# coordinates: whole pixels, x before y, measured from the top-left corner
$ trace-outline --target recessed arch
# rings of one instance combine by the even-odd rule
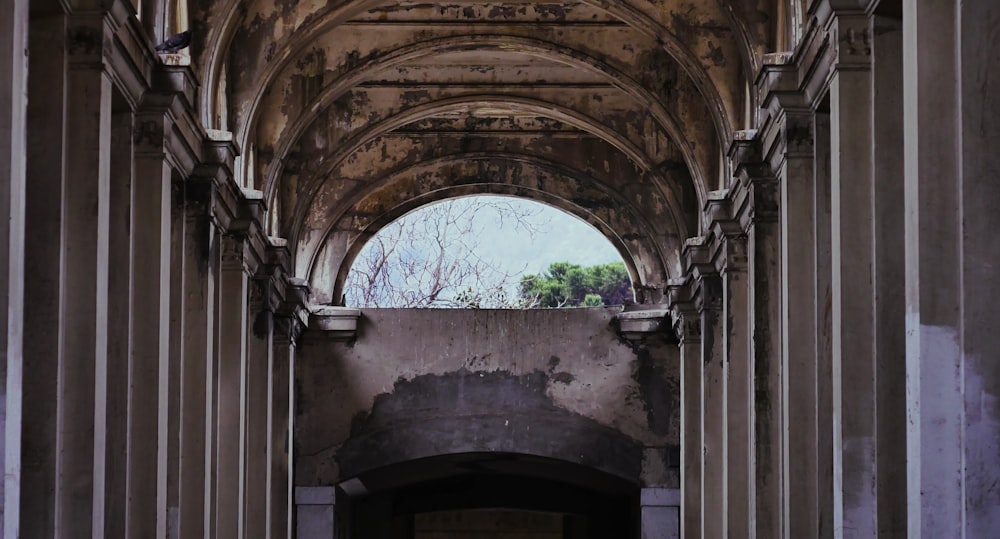
[[[538,114],[560,120],[601,138],[620,150],[654,179],[666,198],[672,198],[665,190],[672,186],[660,174],[640,149],[623,137],[593,119],[556,104],[531,99],[492,95],[488,96],[467,96],[449,99],[418,106],[369,127],[344,143],[326,165],[304,187],[300,202],[294,210],[291,231],[294,240],[305,222],[309,203],[315,196],[318,190],[344,159],[370,140],[417,120],[466,107],[472,104],[487,104],[529,110]],[[704,186],[694,179],[694,187],[700,200],[704,197]],[[273,186],[266,196],[271,200],[274,190]]]
[[[519,54],[536,55],[547,59],[561,61],[586,69],[605,77],[610,83],[635,99],[643,109],[647,110],[657,122],[671,137],[682,153],[698,188],[699,201],[704,201],[711,176],[705,171],[715,171],[717,148],[707,148],[708,155],[699,158],[689,143],[690,137],[685,135],[676,118],[658,102],[657,98],[630,76],[601,61],[571,49],[567,49],[554,43],[521,37],[492,34],[459,36],[432,39],[391,51],[379,57],[367,60],[344,76],[326,86],[301,115],[291,123],[290,134],[282,137],[284,142],[279,144],[275,154],[276,162],[280,161],[311,121],[317,112],[327,107],[339,96],[371,75],[387,68],[419,58],[473,47],[479,50],[506,50],[512,45],[517,45]],[[266,193],[272,189],[271,184],[278,180],[270,171],[264,189]],[[248,139],[250,128],[244,134],[244,145]],[[246,125],[253,125],[252,117]]]
[[[534,158],[522,156],[516,157],[531,166],[530,172],[540,175],[543,167],[548,169],[546,182],[556,181],[583,182],[594,192],[585,191],[576,199],[540,189],[527,183],[488,183],[474,178],[424,189],[417,193],[392,193],[397,197],[389,208],[366,200],[391,188],[400,179],[418,177],[421,169],[431,173],[448,164],[490,160],[497,157],[486,154],[479,156],[450,156],[430,165],[426,163],[396,172],[379,182],[380,187],[365,190],[354,195],[330,216],[329,225],[312,243],[305,255],[303,276],[313,283],[314,293],[322,293],[322,282],[333,282],[325,286],[336,298],[356,255],[366,241],[382,227],[410,211],[425,204],[457,196],[480,194],[502,194],[533,199],[574,214],[598,229],[621,253],[637,288],[662,289],[662,285],[680,268],[679,255],[683,233],[674,232],[672,227],[658,227],[631,201],[624,198],[612,188],[563,167]],[[334,232],[347,235],[339,239],[344,243],[335,255],[328,251]],[[585,207],[597,198],[603,199],[601,211]],[[365,208],[359,216],[351,217],[352,208]],[[322,275],[326,269],[336,269],[331,275]],[[374,215],[369,208],[384,207]],[[602,214],[614,216],[615,222],[610,222]],[[561,192],[571,192],[576,188],[564,187]]]
[[[606,0],[586,0],[582,3],[598,8],[621,20],[647,37],[652,39],[677,61],[691,78],[708,105],[720,144],[724,147],[733,128],[729,111],[717,88],[703,66],[687,46],[675,35],[645,13],[626,2],[614,2]],[[319,36],[358,15],[378,6],[391,4],[391,1],[375,0],[336,5],[311,13],[299,27],[295,28],[288,40],[278,48],[271,51],[264,70],[254,79],[261,82],[249,100],[249,110],[254,114],[264,94],[288,62],[302,51]],[[212,30],[220,43],[226,43],[225,47],[209,44],[206,73],[209,77],[203,91],[203,115],[212,110],[213,89],[215,82],[216,67],[232,44],[232,39],[239,21],[235,14],[242,3],[237,4],[234,0],[225,11],[220,30]],[[238,136],[241,146],[245,146],[254,121],[243,122],[243,134]]]

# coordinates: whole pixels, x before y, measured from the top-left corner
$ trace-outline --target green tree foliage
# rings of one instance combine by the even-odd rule
[[[619,305],[632,298],[630,278],[623,262],[615,262],[585,267],[565,262],[557,262],[550,265],[546,271],[540,274],[522,276],[520,283],[520,291],[521,303],[527,307],[560,308],[565,307],[612,305]]]

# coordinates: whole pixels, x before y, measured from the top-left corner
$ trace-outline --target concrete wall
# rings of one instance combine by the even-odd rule
[[[364,311],[355,341],[338,342],[307,332],[297,360],[296,483],[302,485],[332,484],[378,466],[439,454],[500,451],[532,454],[584,464],[646,486],[678,486],[679,404],[679,375],[676,345],[659,340],[635,348],[617,335],[613,318],[619,308],[552,310],[432,310],[376,309]]]

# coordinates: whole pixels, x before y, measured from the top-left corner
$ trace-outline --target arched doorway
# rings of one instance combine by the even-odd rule
[[[569,462],[523,454],[500,452],[445,455],[399,463],[369,471],[347,481],[339,491],[337,530],[343,539],[439,539],[443,538],[488,539],[581,539],[604,537],[636,537],[638,526],[638,485],[597,469]]]

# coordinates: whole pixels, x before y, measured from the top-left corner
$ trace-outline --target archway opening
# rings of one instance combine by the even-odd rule
[[[345,305],[360,307],[543,308],[620,305],[633,300],[632,278],[618,248],[593,226],[576,216],[546,204],[522,198],[494,195],[474,195],[447,199],[417,208],[377,231],[360,250],[354,260],[344,286]]]
[[[461,537],[465,539],[585,539],[611,537],[629,538],[638,536],[638,487],[633,483],[586,466],[559,460],[515,453],[466,453],[427,458],[395,464],[367,472],[342,484],[352,495],[344,515],[345,528],[340,531],[351,539],[403,539],[439,539],[445,537]]]

